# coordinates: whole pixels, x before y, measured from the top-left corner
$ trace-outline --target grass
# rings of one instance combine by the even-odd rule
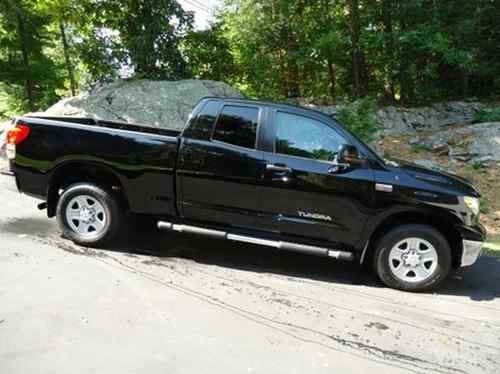
[[[486,255],[498,257],[500,257],[500,242],[485,242],[483,246],[483,253]]]
[[[480,212],[483,214],[488,214],[490,210],[490,208],[487,200],[483,198],[481,198],[479,202],[480,203],[479,206]]]
[[[411,151],[414,153],[420,153],[426,151],[431,151],[431,148],[425,145],[421,144],[416,144],[411,146]]]
[[[484,164],[482,161],[474,161],[472,164],[473,169],[476,170],[480,170],[486,168],[485,162]]]
[[[474,116],[473,122],[475,123],[488,122],[495,122],[500,121],[500,108],[489,108],[491,109],[482,110],[476,113]]]

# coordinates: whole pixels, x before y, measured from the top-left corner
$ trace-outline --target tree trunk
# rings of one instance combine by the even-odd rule
[[[388,54],[390,58],[389,59],[390,61],[389,66],[386,66],[387,72],[387,78],[389,87],[389,91],[391,95],[391,103],[395,103],[396,99],[395,94],[396,94],[393,71],[392,65],[395,59],[394,54],[395,45],[394,40],[392,12],[394,8],[391,0],[386,0],[383,5],[383,17],[384,31],[387,35],[387,42],[385,46],[386,50],[384,52]]]
[[[65,28],[64,24],[62,20],[60,20],[59,25],[61,37],[63,48],[65,60],[66,67],[68,72],[68,74],[70,81],[70,85],[72,96],[76,96],[77,84],[75,80],[73,69],[71,62],[69,53],[69,49],[66,36]]]
[[[409,105],[413,103],[415,94],[415,85],[414,78],[411,72],[411,68],[414,64],[415,57],[410,55],[403,51],[400,58],[399,65],[401,92],[401,103],[404,105]],[[401,32],[406,32],[407,26],[403,19],[401,21]]]
[[[462,94],[464,99],[468,97],[469,87],[469,74],[465,71],[463,71],[462,74]]]
[[[336,85],[335,66],[330,59],[329,61],[328,59],[328,68],[330,83],[329,87],[330,91],[330,94],[334,104],[336,101]]]
[[[28,42],[26,38],[26,32],[24,24],[23,15],[21,9],[17,6],[15,6],[15,10],[17,21],[17,26],[20,39],[21,46],[21,50],[23,61],[26,77],[25,84],[26,94],[28,101],[28,107],[30,111],[35,111],[34,83],[31,78],[30,64],[28,46]]]
[[[352,67],[353,89],[354,96],[359,96],[361,92],[361,54],[359,41],[360,37],[360,31],[359,8],[359,0],[350,0],[349,3],[350,29],[351,27],[351,45],[352,49],[351,53],[352,61]]]

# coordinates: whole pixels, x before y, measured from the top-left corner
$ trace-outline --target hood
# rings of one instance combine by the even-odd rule
[[[433,185],[437,187],[453,190],[455,193],[466,196],[472,196],[479,197],[480,194],[471,182],[464,178],[451,173],[428,168],[403,160],[389,160],[386,165],[392,170],[402,172],[413,178],[425,183]]]

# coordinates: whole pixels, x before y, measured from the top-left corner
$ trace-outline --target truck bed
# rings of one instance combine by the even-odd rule
[[[54,180],[63,179],[70,175],[80,176],[104,170],[115,179],[127,198],[127,203],[131,211],[137,213],[160,214],[170,215],[175,212],[174,178],[180,131],[148,127],[120,122],[96,120],[88,118],[26,116],[17,118],[17,123],[25,123],[30,129],[30,136],[17,147],[15,160],[11,161],[11,169],[17,176],[22,192],[44,199],[50,198],[49,187],[54,185]]]
[[[126,122],[116,121],[99,120],[83,117],[58,117],[48,116],[28,115],[23,118],[29,118],[47,120],[61,122],[71,124],[77,124],[123,130],[162,135],[169,136],[176,136],[180,135],[181,131],[176,129],[162,128],[139,124],[135,124]]]

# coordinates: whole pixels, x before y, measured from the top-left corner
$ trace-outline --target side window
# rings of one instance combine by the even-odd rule
[[[277,112],[277,130],[275,146],[276,153],[320,160],[330,161],[334,160],[342,146],[346,144],[346,140],[333,129],[323,123],[310,118],[283,112]]]
[[[258,108],[239,106],[225,106],[222,111],[220,117],[216,124],[213,139],[227,143],[248,148],[255,148],[259,112]]]
[[[213,129],[213,126],[217,116],[219,107],[219,103],[215,101],[208,101],[203,107],[196,118],[194,118],[186,129],[183,135],[189,138],[197,139],[202,140],[209,140]]]

